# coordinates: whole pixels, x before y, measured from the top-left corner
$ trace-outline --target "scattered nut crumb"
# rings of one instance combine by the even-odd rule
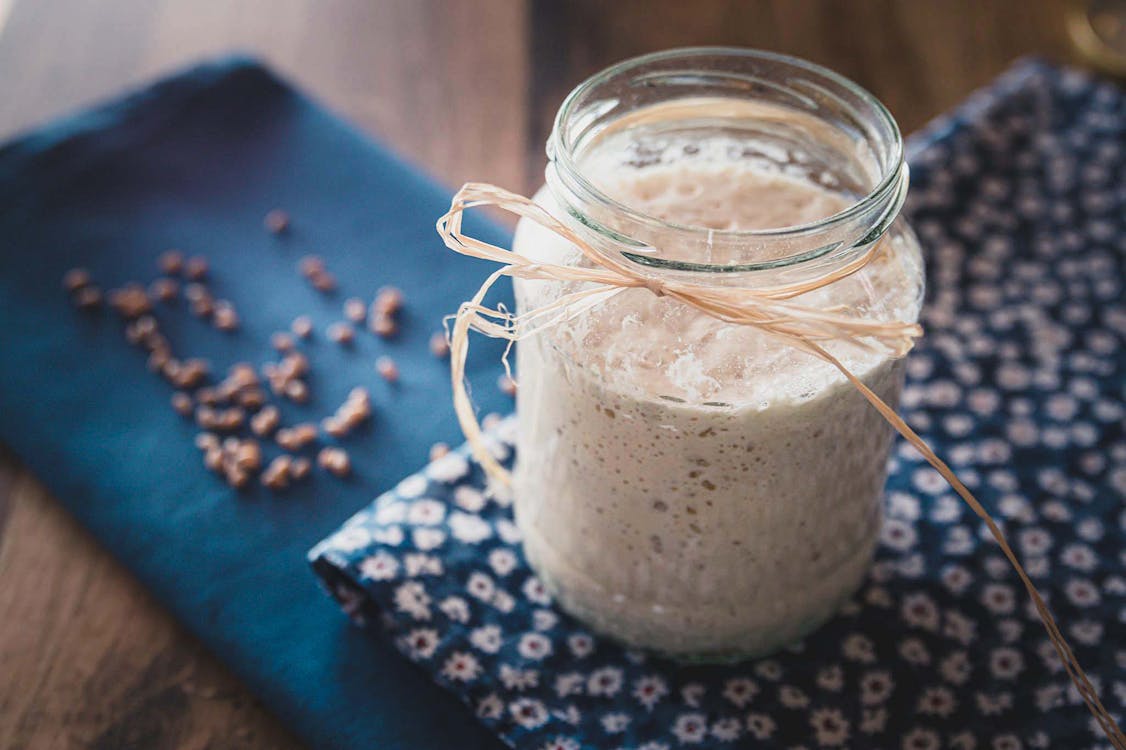
[[[336,281],[334,276],[330,273],[326,271],[315,275],[311,280],[314,287],[319,291],[326,293],[334,291],[336,287]]]
[[[261,466],[262,455],[259,444],[253,440],[244,440],[236,447],[236,460],[239,467],[246,471],[257,471]]]
[[[164,302],[169,302],[175,299],[179,291],[179,285],[176,280],[169,278],[158,278],[151,283],[149,289],[149,293],[152,297]]]
[[[287,352],[293,350],[294,346],[293,338],[289,334],[282,332],[276,332],[271,335],[271,346],[276,350],[280,352]]]
[[[367,314],[366,305],[361,299],[353,297],[345,301],[343,310],[345,317],[354,323],[361,324],[365,321]]]
[[[134,318],[151,311],[152,307],[151,301],[143,287],[135,283],[130,283],[124,287],[112,291],[110,295],[110,303],[119,314],[126,318]]]
[[[376,313],[391,316],[395,315],[402,308],[403,298],[403,294],[398,288],[391,286],[380,289],[373,303],[373,309]]]
[[[354,340],[355,333],[353,328],[350,324],[343,322],[338,322],[329,326],[326,333],[329,339],[337,343],[344,345],[351,344]]]
[[[313,326],[311,319],[307,316],[302,315],[295,318],[291,325],[291,330],[293,334],[303,339],[308,338],[312,332]]]
[[[181,391],[177,391],[172,395],[171,402],[174,410],[181,415],[186,417],[193,415],[194,407],[191,396],[187,393]]]
[[[239,319],[235,310],[232,304],[225,300],[221,300],[215,303],[213,314],[213,321],[216,328],[225,331],[230,331],[236,329],[239,323]]]
[[[202,404],[210,406],[216,406],[222,404],[226,400],[217,388],[204,387],[197,390],[195,396],[197,401]]]
[[[450,350],[449,343],[444,332],[435,332],[431,337],[429,341],[429,347],[431,352],[435,357],[444,358],[448,356]]]
[[[343,449],[332,447],[325,447],[319,453],[317,457],[318,465],[322,468],[339,477],[345,477],[351,472],[351,466],[349,456]]]
[[[511,397],[515,397],[517,390],[517,382],[510,376],[506,374],[500,376],[497,381],[497,386],[502,393]]]
[[[265,229],[275,235],[285,232],[288,229],[290,221],[288,214],[284,211],[280,209],[273,209],[266,214],[263,221]]]
[[[376,360],[375,367],[378,374],[388,382],[393,383],[397,382],[399,378],[399,369],[394,360],[387,356],[381,356]]]
[[[210,297],[204,297],[190,303],[190,309],[193,314],[201,318],[206,318],[210,316],[214,309],[214,303]]]
[[[239,405],[247,409],[254,410],[259,409],[265,405],[266,401],[266,394],[261,388],[255,387],[239,390],[236,397]]]
[[[493,412],[488,414],[481,420],[481,425],[484,430],[491,430],[498,426],[502,419],[500,414]]]
[[[205,285],[197,282],[185,284],[184,291],[184,297],[190,302],[195,302],[204,299],[211,299],[210,293]]]
[[[293,352],[286,355],[282,361],[281,366],[282,372],[288,376],[293,377],[299,377],[304,375],[308,372],[309,366],[308,358],[303,354],[299,352]]]
[[[147,364],[148,369],[154,372],[162,373],[167,364],[171,358],[169,352],[165,349],[156,349],[150,353]]]
[[[398,331],[398,327],[396,322],[391,316],[384,314],[377,314],[370,319],[369,327],[372,333],[384,338],[388,338],[394,336]]]
[[[341,438],[348,434],[349,429],[346,422],[334,416],[323,418],[321,426],[325,433],[335,438]]]
[[[216,446],[207,448],[204,453],[204,464],[207,469],[213,471],[218,471],[222,469],[223,452],[220,447]]]
[[[190,279],[198,281],[206,277],[209,270],[209,266],[207,260],[201,256],[194,256],[186,261],[184,268],[185,276]]]
[[[73,268],[65,273],[63,279],[63,286],[67,291],[72,293],[77,291],[91,283],[91,275],[85,268]]]
[[[250,419],[250,427],[253,433],[261,437],[267,436],[275,430],[280,422],[280,413],[276,406],[270,405],[265,406]]]
[[[302,258],[299,262],[299,270],[302,276],[311,279],[315,276],[325,271],[325,267],[323,259],[315,255],[309,255]]]
[[[338,438],[346,436],[352,429],[365,420],[369,418],[372,412],[370,395],[365,388],[358,386],[352,389],[344,402],[333,415],[322,420],[321,427],[330,436]]]
[[[303,381],[295,379],[287,382],[284,387],[283,391],[285,396],[297,403],[303,403],[308,400],[308,387]]]
[[[158,266],[163,273],[170,275],[177,275],[183,270],[184,264],[184,254],[177,250],[169,250],[158,256]]]
[[[194,442],[197,448],[201,450],[209,450],[213,448],[218,448],[220,444],[218,437],[212,433],[206,432],[201,432],[196,435]]]
[[[98,307],[102,301],[102,294],[98,288],[91,286],[87,286],[78,290],[74,296],[74,302],[77,307],[84,310],[90,310]]]
[[[281,490],[288,486],[288,475],[291,462],[291,458],[286,455],[281,455],[273,459],[261,475],[261,483],[272,490]]]
[[[448,454],[450,450],[450,446],[443,442],[437,442],[432,445],[429,452],[429,460],[434,461]]]
[[[293,458],[288,467],[288,472],[291,479],[299,481],[307,477],[310,473],[312,466],[311,460],[303,456],[299,456]]]

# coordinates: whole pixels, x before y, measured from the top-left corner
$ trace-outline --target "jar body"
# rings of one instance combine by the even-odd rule
[[[529,563],[564,609],[599,631],[628,644],[691,660],[725,660],[766,654],[806,634],[828,619],[862,582],[870,563],[880,529],[882,495],[892,431],[876,410],[832,367],[761,333],[711,319],[678,303],[636,288],[620,293],[611,303],[520,342],[517,348],[518,400],[518,449],[514,479],[515,515]],[[895,298],[897,318],[915,320],[922,292],[922,265],[917,240],[900,218],[887,233],[882,261],[814,297],[807,304],[825,306],[856,296]],[[703,392],[686,392],[649,375],[691,367],[692,358],[669,354],[702,341],[690,354],[707,359],[708,347],[725,340],[745,368],[716,365]],[[840,355],[848,367],[884,401],[896,405],[905,373],[901,358]],[[567,245],[540,227],[525,222],[518,227],[513,251],[559,264],[575,261]],[[598,332],[597,324],[628,326],[634,315],[642,319],[633,353],[652,366],[617,366],[597,354],[598,346],[621,346],[619,338]],[[548,283],[515,279],[518,313],[533,310],[564,292]],[[559,215],[547,192],[536,198]]]

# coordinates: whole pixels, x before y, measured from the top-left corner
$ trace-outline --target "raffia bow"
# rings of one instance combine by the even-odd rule
[[[530,199],[487,183],[467,183],[454,195],[450,210],[437,221],[437,230],[448,248],[460,254],[502,264],[458,310],[450,334],[451,377],[455,412],[474,456],[492,480],[508,486],[511,477],[492,455],[475,413],[464,378],[470,330],[513,343],[582,313],[611,296],[628,289],[644,288],[659,296],[668,296],[724,322],[751,326],[782,340],[785,344],[832,364],[915,449],[936,469],[986,526],[1024,585],[1073,684],[1115,749],[1126,750],[1126,737],[1104,707],[1043,600],[994,519],[954,473],[890,406],[821,345],[821,341],[842,340],[863,348],[882,347],[895,358],[906,355],[923,331],[917,323],[875,321],[842,314],[842,310],[807,307],[792,301],[795,297],[844,279],[866,267],[881,251],[882,241],[875,242],[846,264],[814,279],[763,289],[719,287],[651,277],[634,264],[616,259],[593,248],[575,231]],[[518,253],[463,234],[462,217],[467,209],[493,205],[535,222],[570,242],[591,263],[590,267],[540,263]],[[483,304],[488,291],[503,277],[578,283],[580,289],[563,295],[547,305],[519,315]],[[507,349],[503,365],[509,370]]]

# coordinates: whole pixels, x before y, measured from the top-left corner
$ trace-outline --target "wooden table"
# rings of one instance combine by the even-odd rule
[[[743,45],[782,51],[825,64],[856,80],[882,98],[908,133],[991,79],[1017,57],[1031,52],[1066,61],[1069,54],[1060,0],[746,1],[734,0],[635,0],[559,2],[522,0],[0,0],[0,136],[5,137],[201,57],[239,49],[260,55],[327,104],[453,185],[476,178],[530,191],[542,178],[544,141],[559,100],[582,78],[616,60],[656,49],[694,44]],[[0,447],[0,748],[288,748],[300,746],[225,668],[187,633]]]

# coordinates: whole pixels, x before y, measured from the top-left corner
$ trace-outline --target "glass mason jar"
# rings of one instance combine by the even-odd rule
[[[518,449],[513,481],[515,513],[528,561],[563,608],[595,629],[628,644],[687,660],[724,660],[762,655],[808,634],[833,614],[865,578],[878,537],[892,430],[835,367],[753,327],[722,322],[670,298],[636,287],[617,293],[518,343]],[[923,294],[923,271],[917,238],[898,216],[909,180],[899,131],[891,115],[872,95],[829,70],[792,58],[752,50],[705,48],[670,51],[629,60],[587,79],[563,101],[547,146],[546,184],[535,199],[595,247],[651,275],[710,285],[762,290],[822,276],[882,242],[880,254],[859,272],[792,300],[806,306],[884,320],[916,321]],[[903,382],[903,360],[843,342],[821,344],[891,406],[896,404]],[[526,219],[518,226],[513,249],[542,262],[588,264],[572,245]],[[565,282],[515,279],[518,312],[525,313],[577,289]]]

